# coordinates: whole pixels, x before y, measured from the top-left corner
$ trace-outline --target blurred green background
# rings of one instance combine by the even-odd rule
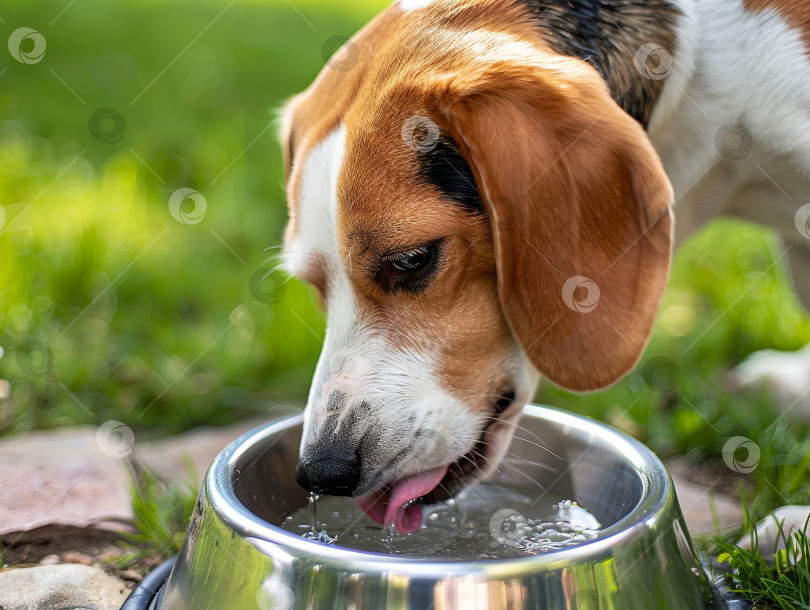
[[[276,112],[285,99],[308,85],[343,36],[349,36],[386,3],[378,1],[272,0],[261,1],[69,0],[50,1],[6,0],[0,8],[0,38],[7,40],[20,26],[38,30],[48,44],[40,62],[23,64],[4,49],[0,61],[0,347],[0,434],[113,419],[129,424],[142,437],[174,433],[199,424],[221,424],[264,412],[279,403],[303,404],[320,346],[325,322],[308,288],[274,270],[286,214]],[[736,434],[752,438],[762,449],[761,464],[751,476],[763,505],[810,501],[808,428],[780,421],[766,392],[732,395],[724,388],[724,374],[751,352],[763,348],[794,350],[810,341],[810,319],[799,307],[777,260],[780,243],[767,231],[735,221],[715,222],[680,250],[651,345],[640,368],[619,385],[599,394],[575,396],[544,384],[537,399],[609,421],[640,438],[664,456],[679,454],[710,469],[719,462],[724,442]],[[172,214],[170,196],[180,187],[198,190],[206,205],[187,199]],[[22,51],[35,51],[30,39]]]

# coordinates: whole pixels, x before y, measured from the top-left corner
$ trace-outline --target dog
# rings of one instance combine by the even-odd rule
[[[421,524],[421,504],[449,497],[491,473],[504,454],[523,405],[531,399],[541,376],[575,392],[595,391],[614,384],[636,365],[647,343],[668,276],[673,248],[715,215],[740,216],[776,228],[786,245],[783,254],[802,302],[810,303],[810,158],[810,1],[800,0],[398,0],[341,47],[311,86],[285,106],[282,131],[289,211],[284,250],[287,271],[314,286],[327,312],[327,331],[306,406],[297,481],[310,492],[356,497],[368,515],[405,533]]]

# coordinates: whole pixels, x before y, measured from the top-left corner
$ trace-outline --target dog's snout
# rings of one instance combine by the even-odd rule
[[[334,443],[324,447],[320,447],[310,455],[302,456],[296,468],[296,479],[299,485],[309,492],[337,496],[351,496],[359,484],[361,475],[360,453],[340,443]]]

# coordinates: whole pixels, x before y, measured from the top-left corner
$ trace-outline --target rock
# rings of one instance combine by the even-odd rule
[[[728,386],[735,391],[747,388],[767,388],[774,400],[774,404],[791,420],[810,424],[810,359],[810,343],[805,348],[794,352],[784,352],[773,350],[763,350],[754,353],[730,372],[727,378]]]
[[[67,563],[80,564],[89,566],[94,564],[94,558],[87,554],[75,551],[68,551],[62,554],[62,560]]]
[[[189,480],[189,476],[184,461],[189,458],[196,472],[196,480],[190,482],[196,486],[202,485],[202,478],[216,455],[229,443],[246,432],[268,421],[271,417],[251,419],[225,427],[199,427],[175,436],[136,444],[134,454],[138,462],[148,466],[163,478]]]
[[[810,516],[810,506],[787,505],[775,510],[755,526],[758,546],[764,555],[772,555],[775,550],[785,549],[785,537],[789,537],[791,532],[804,530],[806,534],[810,534],[810,525],[807,520]],[[741,547],[751,549],[751,536],[746,532],[737,543]],[[779,532],[784,532],[784,537]]]
[[[58,554],[49,554],[42,558],[39,562],[40,565],[55,565],[61,563],[61,560]]]
[[[0,536],[15,532],[22,532],[53,523],[73,525],[80,527],[112,520],[132,518],[127,483],[127,476],[120,459],[104,453],[96,442],[96,428],[86,427],[60,430],[36,432],[4,440],[0,444],[0,507]],[[120,524],[110,524],[109,529],[120,529]]]
[[[739,527],[743,522],[742,508],[738,499],[713,490],[711,486],[696,483],[686,478],[684,474],[675,470],[670,471],[674,483],[679,502],[689,530],[693,534],[715,534],[715,528],[712,505],[717,514],[720,530],[725,530]]]
[[[0,608],[7,610],[28,610],[32,608],[39,610],[61,610],[67,608],[92,608],[96,610],[119,610],[129,593],[123,581],[109,575],[97,568],[76,564],[60,564],[54,565],[0,570]]]
[[[174,437],[131,445],[131,431],[125,427],[104,425],[100,427],[88,426],[34,432],[0,441],[0,529],[0,536],[5,544],[15,544],[20,533],[53,524],[86,528],[90,526],[118,532],[132,516],[129,492],[130,479],[123,456],[133,453],[136,459],[167,478],[188,479],[183,456],[189,456],[198,472],[198,478],[202,477],[215,456],[232,440],[280,413],[273,412],[265,418],[251,420],[220,428],[210,427],[198,428]],[[202,480],[191,481],[196,487]]]

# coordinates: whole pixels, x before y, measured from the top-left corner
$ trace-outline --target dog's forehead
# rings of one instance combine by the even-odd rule
[[[285,236],[289,271],[297,274],[325,260],[339,264],[339,246],[346,246],[345,236],[359,233],[358,228],[391,227],[420,224],[406,221],[419,217],[423,227],[430,214],[438,211],[425,196],[425,185],[413,180],[419,153],[405,143],[409,131],[430,130],[434,126],[423,120],[427,114],[426,99],[440,95],[446,74],[458,74],[463,86],[465,72],[509,59],[516,61],[539,51],[526,40],[528,27],[514,0],[494,0],[483,3],[466,0],[435,0],[419,10],[408,3],[394,3],[351,39],[327,64],[310,87],[290,103],[284,114],[284,133],[293,159],[287,187],[290,220]],[[464,205],[477,205],[473,176],[465,168],[460,184],[470,192]],[[457,156],[452,167],[464,163]],[[481,27],[468,27],[477,22]]]

